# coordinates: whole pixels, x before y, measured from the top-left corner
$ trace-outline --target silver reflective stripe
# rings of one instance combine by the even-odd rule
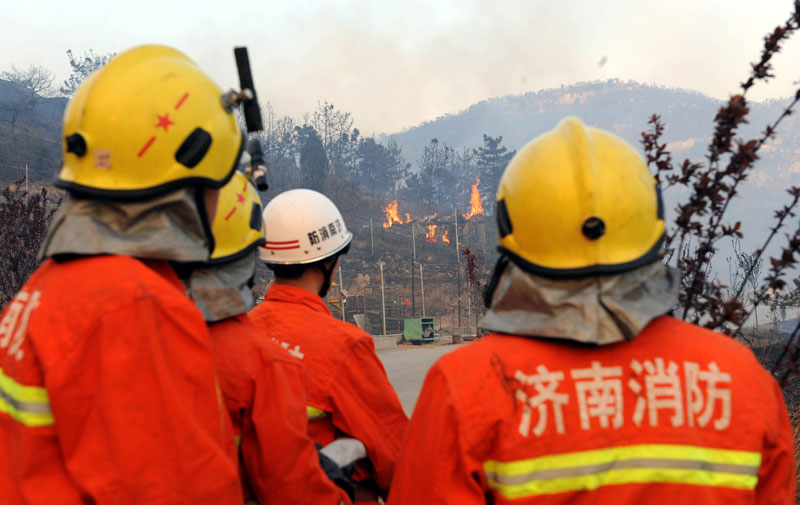
[[[489,488],[508,499],[594,489],[612,485],[668,483],[752,490],[758,485],[758,471],[761,465],[762,456],[760,452],[678,444],[638,444],[547,455],[528,459],[505,461],[491,460],[484,462],[483,466]]]
[[[20,401],[15,399],[8,393],[0,389],[0,399],[3,400],[15,410],[19,412],[37,414],[52,414],[49,403],[34,402]]]

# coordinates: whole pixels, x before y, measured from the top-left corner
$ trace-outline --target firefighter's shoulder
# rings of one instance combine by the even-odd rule
[[[65,261],[48,260],[45,264],[43,275],[39,277],[40,286],[49,291],[57,292],[62,304],[69,304],[71,300],[84,305],[88,303],[102,305],[107,311],[117,305],[150,296],[176,297],[182,301],[189,302],[182,291],[177,277],[166,262],[153,262],[149,265],[142,261],[128,256],[116,255],[99,255],[93,256],[71,258]]]
[[[636,344],[633,354],[641,354],[645,359],[650,355],[660,355],[664,358],[696,363],[712,363],[727,370],[734,375],[758,381],[765,387],[771,389],[774,379],[761,364],[751,348],[732,337],[673,317],[665,315],[652,320],[632,342]],[[626,346],[623,342],[620,346]]]

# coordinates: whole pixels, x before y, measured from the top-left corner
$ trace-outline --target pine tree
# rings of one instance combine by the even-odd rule
[[[508,152],[506,147],[501,145],[503,136],[493,137],[483,134],[483,146],[473,151],[477,158],[476,164],[481,180],[481,187],[486,188],[491,188],[491,191],[484,191],[484,195],[488,198],[493,196],[496,189],[498,187],[500,178],[507,165],[517,151]]]
[[[72,71],[69,77],[60,88],[60,92],[66,96],[71,96],[85,79],[95,71],[102,67],[115,56],[116,53],[98,54],[91,49],[79,57],[73,54],[72,50],[66,51]]]
[[[417,164],[419,171],[407,184],[410,190],[412,190],[423,204],[427,213],[432,213],[441,206],[453,205],[453,190],[456,181],[453,171],[453,165],[455,158],[455,150],[451,147],[444,143],[440,143],[438,139],[432,138],[428,145],[424,147]]]
[[[369,189],[372,194],[385,191],[393,195],[401,180],[407,176],[408,165],[402,155],[401,148],[393,140],[389,140],[386,145],[376,142],[373,136],[360,140],[356,154],[357,160],[357,170],[356,175],[363,186]]]
[[[300,166],[304,185],[309,188],[319,192],[325,192],[325,185],[327,173],[327,158],[323,144],[316,130],[311,127],[306,127],[303,132],[307,136],[300,153]]]

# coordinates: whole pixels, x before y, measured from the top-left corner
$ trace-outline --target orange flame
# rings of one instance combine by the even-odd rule
[[[387,206],[383,208],[386,216],[386,222],[382,224],[384,228],[390,228],[395,223],[403,224],[405,222],[399,218],[398,209],[397,211],[398,205],[397,199],[392,202],[387,204]]]
[[[410,223],[412,220],[409,213],[407,212],[405,213],[406,219],[405,223]]]
[[[469,213],[464,215],[465,219],[469,219],[476,215],[483,215],[484,213],[482,205],[481,195],[478,190],[478,186],[480,182],[480,178],[476,177],[476,183],[472,185],[472,188],[470,202],[471,208]]]
[[[449,231],[445,226],[444,231],[444,232],[442,236],[442,242],[446,244],[449,244],[450,242],[449,237],[448,239]]]
[[[428,230],[426,236],[427,243],[428,242],[434,243],[437,242],[436,235],[436,231],[437,225],[433,224],[428,224],[430,225],[427,225]]]

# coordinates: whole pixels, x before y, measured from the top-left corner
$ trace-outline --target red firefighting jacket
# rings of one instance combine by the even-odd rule
[[[301,364],[276,345],[265,340],[245,313],[209,326],[214,354],[226,407],[233,420],[234,432],[238,440],[246,487],[252,489],[260,504],[337,504],[349,502],[347,495],[330,480],[321,469],[316,449],[307,432],[305,373]]]
[[[382,490],[388,490],[392,479],[396,460],[400,452],[408,421],[396,394],[375,351],[373,338],[355,326],[334,318],[326,305],[318,295],[297,287],[273,284],[266,293],[265,300],[251,311],[250,316],[265,336],[274,340],[302,361],[308,372],[309,422],[309,435],[324,446],[341,436],[349,436],[359,440],[365,445],[373,471],[371,476]],[[357,473],[356,479],[363,477]]]
[[[398,463],[389,504],[596,504],[600,503],[665,505],[686,504],[793,504],[795,488],[792,434],[780,389],[747,348],[727,337],[668,317],[661,317],[651,322],[635,340],[600,347],[495,334],[442,357],[429,372],[416,406],[403,455]]]
[[[36,271],[4,311],[0,326],[0,501],[5,505],[32,504],[101,504],[118,505],[145,504],[242,504],[231,430],[216,381],[208,331],[201,314],[183,293],[183,286],[166,261],[143,262],[130,257],[109,255],[77,259],[61,263],[48,260]]]

